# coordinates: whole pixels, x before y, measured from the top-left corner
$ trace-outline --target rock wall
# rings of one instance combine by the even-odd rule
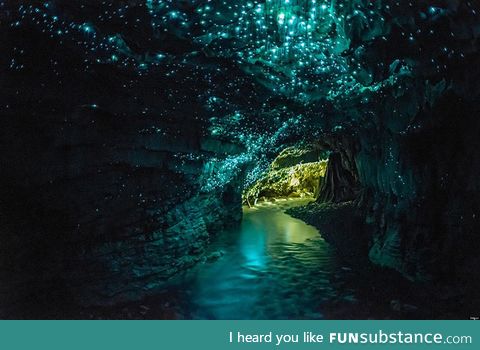
[[[275,200],[276,198],[299,197],[308,197],[315,198],[317,197],[324,178],[327,166],[327,160],[321,158],[327,155],[315,145],[300,145],[286,148],[276,157],[265,174],[255,183],[244,191],[243,196],[243,203],[250,206],[255,205],[259,199],[264,200]]]
[[[357,65],[357,75],[364,86],[355,93],[338,94],[333,103],[337,112],[336,120],[343,126],[343,131],[337,133],[337,143],[331,141],[331,147],[340,153],[346,170],[353,159],[361,190],[355,202],[364,213],[370,236],[370,258],[374,263],[396,269],[410,278],[418,280],[459,276],[475,263],[474,253],[478,248],[479,187],[475,176],[480,172],[478,142],[474,136],[479,131],[478,108],[480,93],[478,74],[470,69],[479,64],[479,20],[477,7],[473,2],[441,1],[433,5],[422,0],[408,6],[390,1],[352,1],[350,9],[339,9],[347,18],[341,30],[345,32],[349,45],[348,58]],[[346,134],[350,142],[338,142]],[[322,198],[330,202],[334,196]]]
[[[2,100],[0,104],[0,149],[1,153],[0,198],[1,300],[6,304],[59,290],[62,297],[86,303],[114,303],[125,299],[138,298],[161,285],[171,276],[199,260],[211,236],[227,225],[238,223],[241,217],[241,196],[247,169],[253,182],[260,171],[253,165],[259,158],[267,159],[286,143],[294,141],[291,130],[298,135],[305,127],[285,106],[286,102],[265,103],[273,94],[255,83],[255,79],[240,69],[234,61],[210,55],[192,35],[199,35],[198,23],[170,15],[186,11],[184,1],[168,5],[141,0],[112,3],[83,0],[73,5],[70,1],[56,0],[47,3],[33,1],[27,4],[0,3],[1,48],[7,53],[0,58]],[[187,11],[193,17],[200,18],[196,11]]]
[[[371,146],[366,145],[356,158],[359,177],[365,188],[366,198],[363,202],[366,210],[366,222],[372,225],[373,243],[369,255],[373,262],[397,269],[412,279],[427,279],[439,277],[456,276],[471,263],[470,258],[478,246],[477,235],[479,224],[477,220],[478,196],[478,186],[474,176],[480,169],[476,160],[478,153],[478,142],[474,140],[474,133],[478,132],[477,112],[467,107],[456,96],[446,96],[433,109],[430,116],[436,122],[430,122],[412,135],[400,135],[387,132],[378,140],[373,141],[384,145],[380,151],[372,152]]]
[[[358,186],[355,180],[356,180],[348,170],[343,166],[341,154],[334,152],[329,157],[327,170],[323,181],[319,189],[319,194],[317,200],[319,202],[343,202],[353,200],[356,196],[356,189]]]
[[[241,220],[241,202],[242,174],[220,187],[207,193],[200,190],[203,178],[209,177],[216,168],[205,156],[207,152],[201,149],[202,137],[194,130],[180,138],[164,135],[151,128],[151,121],[123,118],[96,107],[84,106],[75,109],[67,116],[52,116],[49,124],[31,122],[29,128],[16,115],[4,116],[17,119],[18,124],[2,128],[3,149],[7,149],[2,175],[2,269],[5,293],[14,298],[60,283],[76,298],[83,303],[111,303],[139,297],[157,288],[174,274],[195,264],[201,257],[204,248],[212,236],[226,224],[233,224]],[[208,152],[221,151],[223,144],[219,141],[217,150],[210,148]]]

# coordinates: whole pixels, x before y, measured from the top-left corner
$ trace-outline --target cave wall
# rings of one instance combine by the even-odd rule
[[[3,150],[8,150],[3,158],[1,195],[2,199],[2,273],[3,287],[2,302],[13,302],[18,298],[60,286],[82,303],[113,303],[139,297],[160,286],[170,277],[200,260],[205,246],[216,232],[226,225],[238,222],[241,218],[241,203],[242,173],[215,190],[202,192],[200,188],[202,181],[216,171],[216,165],[203,157],[216,150],[211,147],[204,151],[202,138],[195,129],[184,130],[181,138],[162,135],[147,121],[127,117],[123,118],[97,107],[81,106],[66,115],[51,115],[48,124],[32,122],[32,115],[3,115],[7,120],[16,119],[15,126],[10,121],[2,130]],[[218,140],[217,150],[222,149],[222,142]]]
[[[243,193],[243,203],[250,206],[255,205],[258,200],[275,200],[281,198],[286,198],[305,197],[316,198],[323,180],[327,166],[327,153],[323,151],[316,145],[306,144],[308,145],[299,145],[285,148],[273,161],[268,170],[260,179],[251,186],[245,189]]]
[[[422,116],[430,119],[420,131],[405,135],[386,132],[377,139],[364,138],[364,146],[356,157],[357,167],[365,196],[362,203],[366,212],[366,221],[373,233],[369,257],[375,263],[397,269],[412,279],[449,278],[446,276],[458,276],[464,271],[468,271],[476,260],[471,258],[478,247],[478,229],[477,212],[479,207],[477,174],[480,169],[478,165],[478,143],[475,136],[479,131],[478,113],[471,105],[455,95],[446,95],[428,112],[419,112]],[[384,146],[372,149],[370,142]]]
[[[332,143],[334,149],[344,153],[342,157],[346,169],[352,169],[348,162],[353,158],[361,190],[357,198],[358,207],[365,212],[365,222],[371,238],[369,257],[374,263],[396,269],[411,279],[456,278],[469,271],[479,261],[472,257],[478,249],[478,227],[479,190],[477,176],[480,170],[478,162],[479,151],[476,136],[479,128],[478,105],[480,91],[478,71],[471,69],[479,63],[479,20],[476,6],[473,2],[440,1],[433,4],[421,1],[404,6],[390,1],[368,2],[354,1],[357,19],[346,23],[344,29],[350,39],[349,58],[358,63],[358,72],[368,86],[357,94],[351,94],[334,102],[338,114],[337,118],[347,129],[352,122],[357,124],[349,136],[352,145]],[[390,18],[386,21],[366,20],[376,17]],[[393,72],[399,72],[392,80],[388,76]],[[345,132],[340,132],[337,139],[344,137]]]
[[[198,43],[200,14],[190,9],[205,3],[176,2],[169,4],[140,0],[111,2],[53,0],[49,2],[0,3],[1,48],[8,53],[0,58],[2,100],[0,107],[1,165],[0,192],[2,301],[7,303],[60,290],[62,295],[82,303],[111,303],[140,297],[160,286],[171,276],[198,262],[209,239],[224,227],[238,223],[241,218],[241,193],[245,183],[252,183],[285,145],[296,141],[308,126],[299,119],[296,111],[287,110],[286,101],[256,83],[255,77],[241,69],[235,61],[213,55]],[[185,22],[184,15],[172,17],[175,12],[188,14],[193,20]]]
[[[199,72],[197,65],[180,65],[175,61],[146,74],[135,65],[125,66],[85,59],[93,50],[85,49],[82,42],[55,37],[41,28],[32,19],[17,27],[18,5],[12,4],[12,8],[2,9],[2,46],[27,68],[13,68],[6,57],[2,57],[0,140],[1,165],[0,182],[0,299],[4,312],[20,301],[58,298],[60,303],[105,304],[140,298],[162,286],[168,278],[200,261],[205,247],[214,235],[224,227],[238,223],[241,218],[241,194],[245,169],[240,166],[226,178],[208,185],[221,172],[226,160],[244,151],[239,142],[209,134],[207,122],[212,115],[205,92],[217,93],[195,78],[199,74],[207,76],[209,85],[215,79],[225,80],[214,64]],[[96,2],[86,2],[83,7],[58,2],[50,5],[65,5],[72,16],[93,18],[97,11]],[[130,40],[140,45],[149,33],[147,25],[134,32],[125,27]],[[130,15],[148,16],[142,9],[133,5]],[[177,42],[161,42],[164,46],[177,46]],[[34,13],[35,4],[23,7]],[[113,23],[105,32],[117,29]],[[172,69],[176,70],[176,76],[168,76]],[[243,99],[248,94],[238,90]],[[90,41],[96,39],[87,33]]]

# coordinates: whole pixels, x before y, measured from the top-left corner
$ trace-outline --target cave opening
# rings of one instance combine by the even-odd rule
[[[258,175],[255,181],[246,185],[242,193],[242,204],[251,207],[262,202],[275,202],[279,200],[301,198],[322,204],[333,203],[343,203],[363,200],[365,192],[359,178],[358,165],[355,160],[356,149],[353,141],[346,140],[342,135],[330,136],[326,136],[327,141],[305,143],[301,142],[282,149],[268,166],[265,171]]]
[[[260,176],[258,180],[244,189],[242,196],[242,203],[250,207],[254,206],[259,202],[274,202],[281,200],[299,198],[306,199],[312,201],[318,198],[328,166],[328,158],[330,151],[324,149],[315,144],[308,144],[304,145],[296,145],[285,148],[278,154],[265,172]]]

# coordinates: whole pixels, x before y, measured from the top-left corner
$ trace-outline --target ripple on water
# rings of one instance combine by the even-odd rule
[[[338,279],[335,274],[341,271],[341,265],[337,262],[332,249],[323,239],[315,228],[284,213],[285,208],[305,204],[305,200],[281,202],[280,206],[265,203],[252,209],[245,209],[243,221],[238,229],[218,235],[209,250],[222,250],[226,253],[222,258],[212,263],[201,264],[184,275],[180,283],[179,289],[188,290],[189,308],[195,318],[234,319],[284,319],[323,318],[322,303],[339,296],[334,282]]]

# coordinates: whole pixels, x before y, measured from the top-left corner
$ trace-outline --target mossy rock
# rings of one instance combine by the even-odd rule
[[[322,179],[326,173],[327,161],[320,161],[311,163],[299,164],[277,170],[271,170],[261,179],[250,188],[244,192],[243,198],[245,204],[252,205],[260,198],[269,199],[291,197],[314,197],[318,192]]]
[[[295,165],[302,163],[311,163],[318,162],[322,158],[326,158],[323,152],[311,145],[301,147],[289,147],[283,150],[276,158],[271,165],[271,170],[277,170],[285,168],[289,168]]]

